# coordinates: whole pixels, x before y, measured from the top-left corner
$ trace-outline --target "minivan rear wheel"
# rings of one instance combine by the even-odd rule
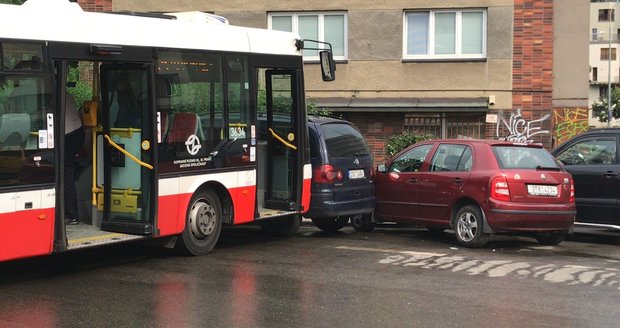
[[[557,245],[564,241],[568,234],[568,230],[563,230],[561,231],[543,232],[537,233],[535,234],[535,238],[540,244],[545,245]]]
[[[279,236],[286,237],[294,236],[299,229],[301,225],[301,215],[296,214],[294,215],[290,215],[268,219],[259,220],[259,224],[263,231],[275,234]]]
[[[348,217],[334,217],[332,218],[313,218],[311,219],[314,225],[320,229],[327,232],[336,232],[342,228],[348,223],[349,219]]]
[[[372,213],[368,213],[364,214],[360,214],[352,216],[350,220],[351,220],[351,224],[353,228],[357,231],[364,232],[370,232],[374,229],[375,225],[372,221]]]
[[[479,207],[475,205],[466,205],[459,209],[454,219],[453,227],[458,243],[467,247],[475,247],[475,248],[484,246],[488,242],[490,235],[483,232],[483,218],[482,213]]]

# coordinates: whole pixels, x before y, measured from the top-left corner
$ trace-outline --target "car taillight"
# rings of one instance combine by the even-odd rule
[[[327,165],[322,165],[314,169],[313,176],[313,183],[323,183],[330,184],[343,179],[343,175],[342,171],[335,169],[331,164],[325,164]]]
[[[491,198],[498,200],[505,201],[510,201],[510,192],[508,187],[508,183],[505,176],[498,176],[493,179],[491,185]]]
[[[575,194],[574,183],[572,179],[570,181],[570,191],[569,202],[575,202]]]

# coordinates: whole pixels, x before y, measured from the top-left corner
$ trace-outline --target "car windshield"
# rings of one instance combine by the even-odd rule
[[[321,131],[325,141],[327,150],[330,157],[366,156],[370,154],[369,148],[360,132],[348,124],[337,123],[321,124]]]
[[[519,146],[509,146],[500,145],[492,147],[494,153],[499,165],[503,169],[543,169],[560,170],[559,166],[551,154],[543,148],[538,148]]]

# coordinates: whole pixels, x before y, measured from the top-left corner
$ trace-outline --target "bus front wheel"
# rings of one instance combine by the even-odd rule
[[[219,238],[222,224],[222,214],[221,203],[217,195],[210,190],[196,192],[190,201],[187,212],[185,229],[177,240],[175,248],[182,253],[190,255],[203,255],[208,253],[213,249]]]

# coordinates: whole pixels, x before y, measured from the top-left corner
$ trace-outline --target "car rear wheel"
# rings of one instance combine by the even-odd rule
[[[453,226],[458,243],[467,247],[482,247],[489,241],[489,234],[485,234],[483,231],[483,218],[482,213],[479,207],[475,205],[466,205],[459,209],[454,220]]]
[[[535,234],[535,238],[540,244],[545,245],[557,245],[563,241],[564,241],[568,234],[568,231],[564,230],[562,231],[545,232],[537,233]]]
[[[374,229],[375,225],[372,221],[372,213],[369,213],[365,214],[360,214],[352,216],[350,219],[352,227],[357,231],[364,232],[370,232]]]
[[[348,217],[336,217],[334,218],[313,218],[311,219],[314,225],[320,229],[327,232],[336,232],[342,228],[348,223],[349,219]]]
[[[262,229],[267,232],[274,233],[280,236],[287,237],[294,235],[299,229],[301,225],[301,217],[299,214],[291,215],[258,221]]]

